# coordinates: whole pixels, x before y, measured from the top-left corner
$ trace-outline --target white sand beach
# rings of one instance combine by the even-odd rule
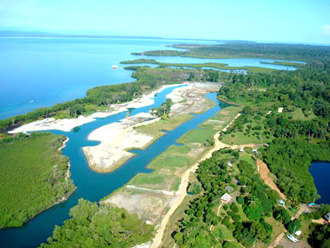
[[[127,103],[118,104],[114,104],[110,106],[110,110],[107,112],[97,112],[92,114],[88,116],[79,116],[78,118],[68,119],[60,119],[56,120],[53,118],[48,118],[41,120],[32,122],[21,126],[9,132],[11,134],[22,132],[26,133],[27,132],[32,131],[55,130],[60,130],[66,132],[68,132],[74,128],[82,125],[96,120],[96,118],[102,118],[116,114],[125,111],[129,108],[137,108],[146,106],[150,105],[154,103],[153,97],[158,93],[162,91],[167,88],[175,86],[184,85],[182,84],[173,84],[171,85],[165,85],[154,91],[150,93],[132,101]]]

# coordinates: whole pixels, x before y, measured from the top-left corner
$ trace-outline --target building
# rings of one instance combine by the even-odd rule
[[[227,193],[225,193],[225,194],[221,196],[221,201],[225,202],[226,203],[230,203],[232,199],[232,197]]]
[[[257,149],[253,149],[253,152],[256,156],[258,151],[257,150]]]
[[[279,205],[285,206],[286,204],[284,200],[282,198],[279,203],[281,204]]]
[[[229,162],[231,161],[227,162],[227,166],[232,167],[233,166],[231,162]]]
[[[328,213],[324,215],[324,219],[329,223],[330,223],[330,212],[328,212]]]

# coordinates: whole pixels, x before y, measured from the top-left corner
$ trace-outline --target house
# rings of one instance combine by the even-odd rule
[[[231,162],[229,160],[227,163],[227,166],[232,167],[233,166]]]
[[[329,212],[323,216],[325,220],[329,223],[330,223],[330,212]]]
[[[257,149],[253,149],[253,152],[256,156],[257,154]]]
[[[230,203],[232,199],[232,197],[227,193],[225,193],[225,194],[221,196],[221,201],[225,202],[226,203]]]
[[[286,204],[284,200],[282,198],[279,203],[281,204],[279,205],[285,206]]]
[[[244,147],[241,147],[239,150],[239,152],[244,152]]]
[[[300,230],[296,231],[295,234],[296,236],[300,236],[302,233],[302,231]]]

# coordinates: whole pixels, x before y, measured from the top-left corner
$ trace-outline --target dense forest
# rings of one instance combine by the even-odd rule
[[[188,57],[211,58],[262,58],[273,59],[296,60],[306,61],[319,60],[325,58],[330,57],[330,47],[324,46],[318,46],[291,44],[274,44],[250,42],[234,42],[226,41],[222,44],[216,45],[194,45],[184,44],[174,45],[175,48],[186,49],[186,51],[170,50],[159,50],[142,52],[144,55],[155,56],[179,56]],[[139,56],[142,53],[132,53]]]
[[[72,218],[65,221],[63,226],[56,226],[53,232],[53,236],[47,239],[47,244],[43,244],[39,247],[84,247],[88,248],[93,247],[132,247],[135,245],[144,243],[151,239],[154,227],[145,223],[139,219],[137,215],[130,214],[124,209],[111,206],[107,204],[98,205],[97,203],[93,203],[83,199],[80,199],[78,205],[74,207],[70,211],[70,215]]]
[[[57,150],[63,143],[65,136],[59,136],[49,133],[33,133],[28,136],[24,134],[20,134],[0,140],[0,189],[0,228],[22,226],[24,222],[56,203],[66,198],[74,191],[75,187],[68,174],[68,158],[63,156],[61,151]]]

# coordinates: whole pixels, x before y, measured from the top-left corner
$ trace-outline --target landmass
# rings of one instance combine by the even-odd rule
[[[12,137],[4,138],[0,140],[0,163],[1,167],[0,174],[1,179],[0,182],[1,189],[0,196],[0,228],[15,227],[21,226],[26,222],[38,214],[54,205],[64,201],[73,193],[75,187],[70,177],[70,164],[68,159],[61,154],[61,150],[65,144],[66,140],[65,136],[58,136],[48,133],[33,133],[28,136],[24,134],[19,134]]]
[[[276,44],[232,43],[223,45],[208,46],[180,45],[175,47],[188,49],[184,51],[152,51],[143,53],[147,55],[184,56],[206,58],[251,57],[306,61],[306,65],[295,71],[248,72],[248,74],[232,73],[211,70],[135,67],[133,76],[137,78],[137,83],[97,87],[89,91],[86,98],[17,118],[11,118],[0,123],[2,128],[6,129],[49,115],[58,118],[62,116],[75,117],[97,111],[117,111],[112,105],[130,101],[163,85],[190,82],[188,87],[179,88],[169,97],[173,102],[169,118],[162,121],[148,113],[123,120],[120,124],[106,126],[97,131],[89,138],[102,141],[98,151],[90,148],[87,153],[91,167],[104,169],[102,163],[113,154],[119,149],[122,153],[106,170],[114,169],[131,156],[126,154],[130,148],[143,148],[161,136],[165,125],[169,130],[190,119],[189,113],[201,113],[213,105],[203,97],[209,90],[206,82],[218,88],[218,98],[237,105],[225,107],[214,116],[200,125],[200,129],[191,130],[177,140],[180,146],[173,145],[153,160],[146,168],[154,169],[152,173],[136,175],[124,186],[102,200],[100,205],[115,209],[124,208],[130,213],[137,214],[141,221],[156,228],[154,239],[150,242],[150,231],[147,238],[129,245],[143,244],[154,247],[195,247],[196,242],[205,247],[273,247],[290,243],[288,237],[296,237],[303,246],[326,247],[330,242],[330,229],[321,218],[330,210],[327,204],[308,205],[319,198],[313,179],[308,170],[312,160],[330,161],[329,125],[330,115],[329,57],[330,51],[328,47]],[[54,237],[48,241],[58,240],[55,235],[64,228],[55,228]],[[107,140],[114,131],[121,133],[111,140]],[[67,225],[76,218],[72,209],[73,219],[68,220]],[[191,85],[192,91],[184,93]],[[297,229],[302,230],[302,234],[296,234]],[[77,225],[84,226],[85,222]]]

